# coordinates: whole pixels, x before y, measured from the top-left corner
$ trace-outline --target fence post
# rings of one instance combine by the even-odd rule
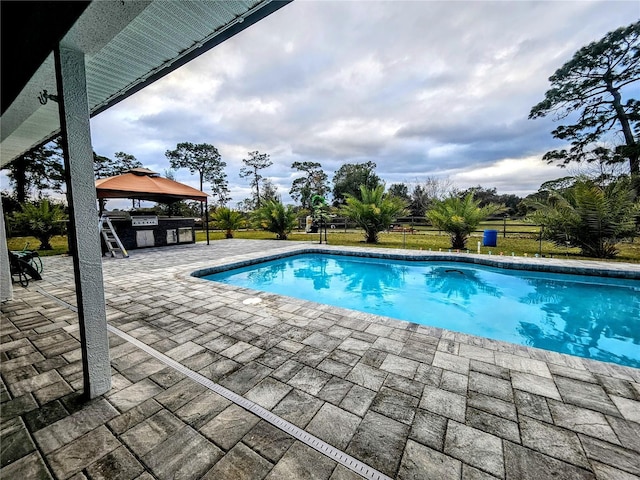
[[[507,219],[506,215],[503,219],[503,238],[506,238],[506,223]]]
[[[542,244],[543,230],[544,226],[542,225],[540,226],[539,237],[539,256],[542,257]]]

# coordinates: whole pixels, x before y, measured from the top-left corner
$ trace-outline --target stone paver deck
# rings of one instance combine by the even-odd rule
[[[505,343],[280,296],[228,286],[191,277],[192,271],[230,262],[245,262],[258,256],[315,247],[307,243],[231,240],[161,249],[133,250],[129,259],[103,259],[108,323],[192,370],[259,405],[394,479],[640,479],[640,370]],[[1,304],[1,478],[55,479],[356,479],[360,476],[162,362],[117,335],[110,334],[113,389],[105,395],[87,402],[81,395],[82,375],[77,317],[64,303],[75,304],[72,263],[69,257],[44,258],[44,279],[24,289],[14,284],[14,300]],[[609,268],[639,272],[639,266],[615,264]],[[242,302],[258,296],[260,303]]]

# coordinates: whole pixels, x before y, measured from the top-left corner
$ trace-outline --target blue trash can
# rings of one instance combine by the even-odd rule
[[[497,237],[498,231],[496,230],[484,230],[483,239],[483,245],[489,247],[496,247],[497,245]]]

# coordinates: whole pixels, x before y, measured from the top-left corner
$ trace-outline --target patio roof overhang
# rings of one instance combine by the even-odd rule
[[[41,93],[46,90],[49,95],[56,95],[56,80],[53,50],[59,41],[85,54],[87,92],[90,116],[95,116],[253,24],[287,4],[292,0],[178,1],[128,0],[103,0],[90,2],[2,2],[3,37],[2,42],[2,114],[0,118],[0,166],[3,167],[21,155],[53,138],[61,130],[58,108],[54,100],[41,104]],[[23,29],[19,37],[11,37],[6,26],[9,22]]]

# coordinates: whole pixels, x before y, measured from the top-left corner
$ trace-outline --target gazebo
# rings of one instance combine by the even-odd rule
[[[157,173],[145,168],[134,168],[123,174],[102,179],[96,181],[96,196],[100,203],[100,215],[104,214],[102,206],[105,199],[124,198],[169,204],[182,200],[189,199],[207,203],[207,194],[189,186],[161,176]],[[131,214],[123,212],[115,215],[108,214],[119,238],[126,249],[131,249],[154,246],[163,246],[181,243],[191,243],[195,242],[194,229],[195,222],[193,218],[163,217],[153,214],[132,212]]]
[[[206,202],[207,194],[189,186],[161,176],[157,173],[145,168],[134,168],[123,174],[96,180],[97,199],[124,198],[152,201],[162,203],[171,203],[182,200],[188,199]]]

